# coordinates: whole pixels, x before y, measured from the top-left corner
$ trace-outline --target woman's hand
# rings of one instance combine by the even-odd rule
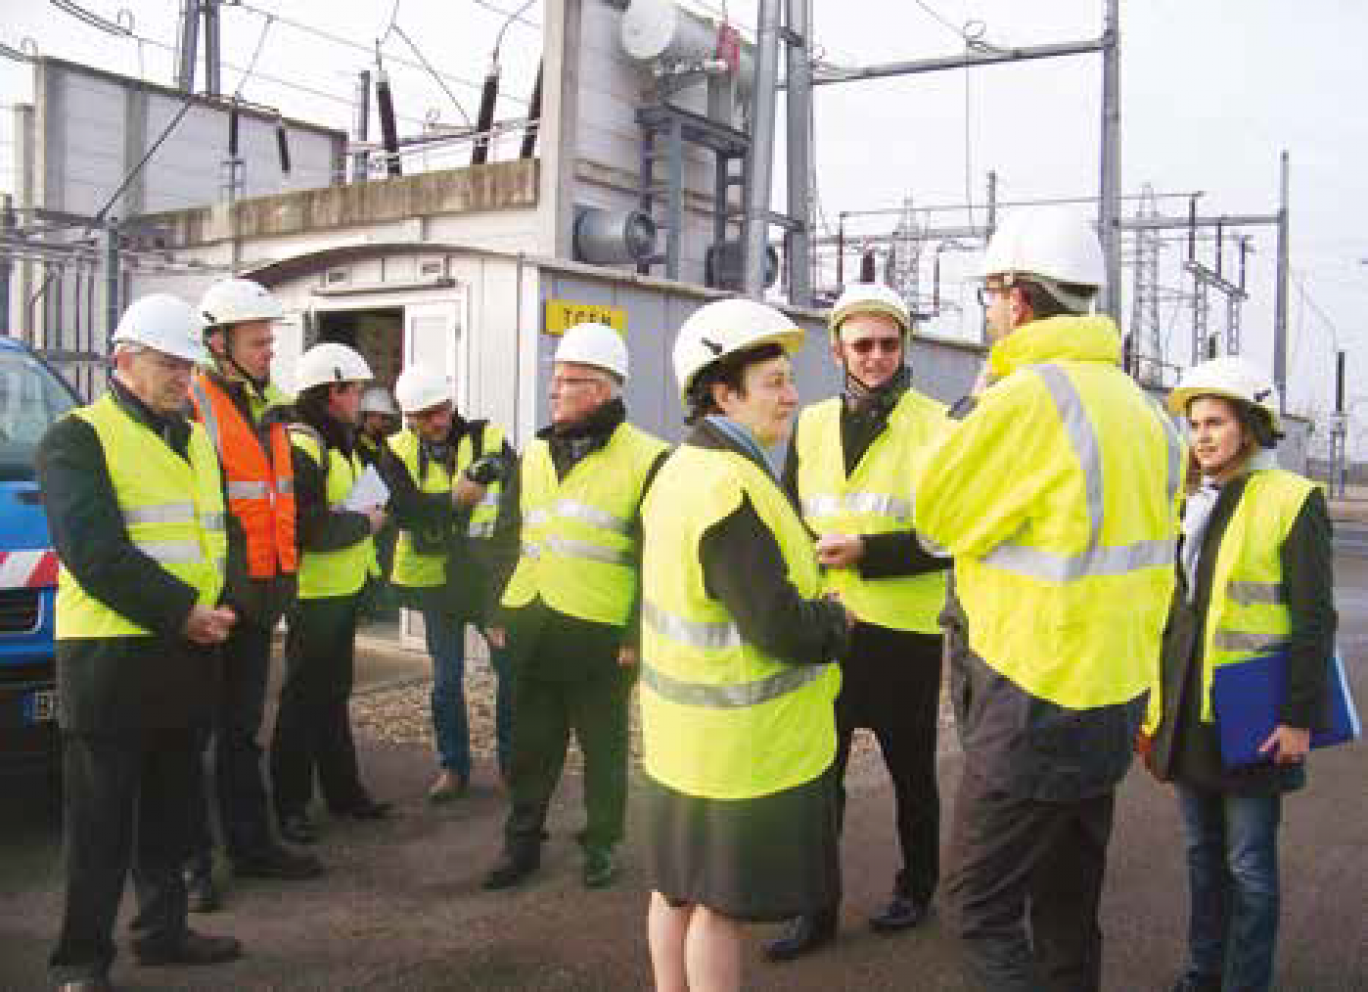
[[[1276,764],[1301,764],[1309,751],[1311,734],[1309,729],[1292,727],[1280,724],[1259,748],[1259,752],[1266,755],[1271,752]]]

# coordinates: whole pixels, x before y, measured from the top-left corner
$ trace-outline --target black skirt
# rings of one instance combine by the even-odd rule
[[[684,795],[646,776],[646,812],[653,888],[674,905],[699,904],[728,917],[747,922],[779,921],[836,905],[840,898],[837,795],[833,768],[810,782],[767,796],[741,800],[709,799]]]

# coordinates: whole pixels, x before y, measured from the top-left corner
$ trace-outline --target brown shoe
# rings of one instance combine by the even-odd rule
[[[444,769],[428,790],[427,797],[429,802],[437,804],[449,802],[464,795],[468,789],[469,783],[468,778]]]

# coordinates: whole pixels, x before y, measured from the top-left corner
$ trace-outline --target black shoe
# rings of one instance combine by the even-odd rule
[[[1181,977],[1173,987],[1173,992],[1222,992],[1222,979],[1220,975],[1207,975],[1188,973]]]
[[[333,815],[340,818],[345,817],[361,820],[376,820],[386,818],[394,805],[389,802],[377,801],[369,797],[365,797],[348,805],[332,809]]]
[[[486,890],[498,890],[512,887],[531,875],[540,867],[540,850],[526,851],[515,853],[505,850],[498,861],[483,880],[482,885]]]
[[[306,813],[281,814],[280,819],[279,831],[281,838],[295,844],[312,844],[318,842],[318,829]]]
[[[823,913],[796,917],[789,921],[779,936],[769,942],[765,948],[766,957],[773,962],[793,960],[832,941],[836,934],[836,918],[834,913]]]
[[[233,860],[234,875],[244,877],[290,881],[311,879],[323,875],[324,869],[320,862],[311,855],[294,852],[283,846],[273,844]]]
[[[220,909],[222,904],[221,896],[211,871],[197,869],[186,873],[185,879],[188,911],[194,913],[209,913]]]
[[[616,880],[620,872],[611,847],[586,846],[584,853],[583,883],[586,888],[596,889],[611,886]]]
[[[175,965],[206,965],[222,963],[236,959],[241,956],[241,943],[231,936],[216,936],[201,934],[187,929],[179,943],[168,947],[147,945],[134,947],[134,954],[139,964],[146,966]]]
[[[915,927],[924,922],[929,913],[929,905],[909,897],[895,894],[886,908],[870,918],[870,926],[877,932],[891,933]]]
[[[58,992],[115,992],[115,987],[105,978],[90,978],[65,982],[57,986]]]

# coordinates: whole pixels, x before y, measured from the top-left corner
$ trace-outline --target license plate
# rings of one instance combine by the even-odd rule
[[[56,689],[51,689],[34,691],[27,695],[24,702],[24,719],[26,724],[37,724],[50,722],[56,718]]]

